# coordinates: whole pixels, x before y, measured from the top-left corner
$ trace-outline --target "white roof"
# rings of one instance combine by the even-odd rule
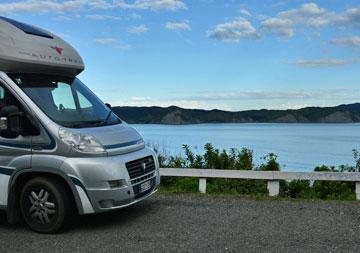
[[[34,73],[55,74],[69,76],[74,77],[84,70],[84,65],[80,56],[74,48],[60,38],[53,34],[42,29],[6,18],[0,16],[0,70],[5,72]]]

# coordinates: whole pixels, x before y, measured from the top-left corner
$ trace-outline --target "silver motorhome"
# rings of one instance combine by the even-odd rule
[[[6,210],[7,218],[10,223],[16,223],[22,218],[30,228],[38,232],[49,233],[55,232],[62,228],[74,211],[80,214],[88,214],[112,210],[129,206],[155,193],[160,182],[158,161],[153,151],[146,147],[141,136],[111,111],[110,105],[106,105],[95,96],[76,76],[84,70],[84,64],[79,54],[67,43],[55,35],[42,29],[0,16],[0,209]]]

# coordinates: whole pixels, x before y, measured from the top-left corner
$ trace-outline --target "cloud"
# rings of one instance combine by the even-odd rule
[[[360,89],[331,89],[327,90],[319,89],[314,89],[312,90],[285,90],[281,91],[267,90],[258,90],[250,91],[252,90],[238,91],[203,91],[200,95],[189,98],[190,100],[207,101],[225,101],[250,100],[294,100],[298,99],[302,100],[307,99],[318,99],[322,98],[326,99],[347,98],[357,96],[360,94]]]
[[[100,45],[109,45],[117,43],[117,40],[113,38],[96,38],[98,39],[94,39],[93,42]]]
[[[269,18],[265,20],[264,20],[261,25],[261,30],[262,30],[268,33],[276,35],[282,37],[292,37],[294,34],[293,23],[290,19],[284,18]]]
[[[162,10],[169,10],[174,11],[180,9],[185,9],[187,8],[186,4],[182,1],[178,0],[136,0],[131,6],[131,8],[140,9]]]
[[[360,25],[360,7],[358,8],[352,8],[348,9],[336,19],[334,21],[335,24],[344,26],[351,25]]]
[[[124,98],[120,100],[111,100],[107,102],[109,102],[113,105],[120,106],[158,106],[162,107],[177,106],[184,108],[193,109],[203,108],[206,109],[211,109],[216,108],[203,101],[193,101],[188,99],[186,100],[181,100],[162,98],[142,97],[134,96],[136,97]],[[220,107],[224,109],[224,106]]]
[[[325,9],[321,8],[315,3],[308,3],[302,5],[298,8],[291,9],[286,11],[279,12],[275,17],[269,17],[263,20],[260,25],[260,29],[265,32],[279,37],[288,38],[294,36],[295,32],[296,25],[303,24],[311,26],[319,26],[327,22],[323,19],[329,14]]]
[[[319,7],[317,4],[313,3],[307,3],[302,5],[298,8],[293,9],[286,11],[279,12],[277,16],[280,18],[284,18],[293,20],[294,23],[305,22],[309,20],[309,19],[321,17],[326,14],[328,12],[324,9]]]
[[[345,59],[329,58],[325,58],[323,59],[316,59],[304,60],[300,60],[288,62],[288,64],[299,65],[297,66],[308,67],[335,67],[353,64],[359,64],[360,62],[360,60],[358,59]]]
[[[133,13],[129,15],[128,18],[133,19],[141,19],[142,16],[136,13]]]
[[[241,11],[239,11],[241,15],[245,16],[252,17],[252,15],[247,9],[243,8],[241,9],[239,10]]]
[[[165,29],[173,31],[175,30],[180,31],[190,31],[191,29],[190,24],[189,26],[188,22],[168,22],[164,25]]]
[[[360,48],[360,36],[351,36],[349,37],[344,37],[336,38],[330,41],[332,44],[344,47],[355,48]]]
[[[114,3],[113,1],[103,0],[88,0],[86,4],[93,9],[109,9],[115,7]],[[118,6],[119,8],[121,3],[126,4],[122,1],[120,1],[118,2],[119,6]]]
[[[164,10],[173,11],[187,8],[186,4],[180,0],[136,0],[131,2],[123,0],[118,0],[114,1],[110,0],[67,0],[63,1],[49,0],[24,0],[22,1],[10,2],[6,2],[0,3],[0,13],[6,14],[10,13],[12,14],[21,12],[38,13],[53,12],[57,12],[74,11],[82,9],[120,9],[132,9],[153,10],[157,11],[160,10]]]
[[[220,24],[216,25],[213,29],[207,32],[207,34],[208,38],[220,41],[229,42],[238,42],[243,39],[258,39],[261,37],[260,36],[250,22],[245,19],[240,17],[241,18],[238,18],[233,21]]]
[[[72,20],[71,17],[63,15],[60,15],[55,17],[52,19],[59,21],[71,21]]]
[[[313,105],[306,103],[298,104],[296,103],[294,104],[290,102],[286,102],[288,103],[283,103],[267,106],[267,108],[265,109],[272,110],[296,110],[308,107],[310,107]],[[331,106],[330,104],[329,106]]]
[[[93,14],[89,15],[85,15],[85,18],[93,20],[121,20],[121,17],[110,15]]]
[[[328,26],[335,27],[352,27],[360,24],[360,8],[351,8],[341,12],[337,12],[329,11],[324,8],[319,7],[316,3],[307,3],[302,5],[298,8],[295,8],[277,13],[274,17],[269,17],[263,20],[260,25],[260,28],[264,31],[271,34],[282,37],[290,37],[294,35],[296,28],[303,26],[317,29]]]
[[[298,30],[303,32],[308,30],[304,28],[315,30],[310,34],[319,34],[319,29],[326,27],[343,28],[356,27],[357,29],[360,25],[360,8],[349,8],[341,12],[330,11],[321,7],[315,3],[305,3],[296,8],[294,8],[279,12],[272,16],[256,15],[254,16],[244,8],[240,9],[240,17],[231,22],[228,22],[216,25],[213,29],[207,32],[209,38],[221,41],[230,42],[238,42],[243,39],[258,39],[261,37],[259,33],[271,34],[281,38],[289,38],[294,36]],[[244,16],[254,18],[260,21],[259,27],[255,28],[249,21],[244,18]]]
[[[223,91],[219,90],[213,91],[203,91],[197,95],[193,96],[183,96],[173,97],[168,100],[170,101],[176,101],[174,100],[183,101],[229,101],[252,100],[293,100],[300,99],[298,100],[317,99],[336,99],[351,98],[358,97],[360,93],[360,89],[348,89],[340,88],[338,89],[323,89],[301,90],[285,90],[281,91],[267,90],[254,90],[232,91]],[[133,101],[140,102],[150,102],[154,100],[150,97],[134,97]]]
[[[93,42],[98,45],[107,46],[111,46],[117,49],[126,50],[130,49],[131,47],[130,45],[123,42],[117,39],[113,38],[95,38],[97,39],[93,39]]]
[[[60,12],[77,9],[81,8],[85,5],[86,1],[82,0],[74,0],[61,2],[50,0],[29,0],[25,1],[11,2],[0,3],[0,13],[4,13],[27,12],[32,12],[36,13],[41,12],[50,12],[48,11]]]
[[[147,97],[135,96],[130,98],[126,98],[121,101],[109,101],[114,105],[141,106],[169,106],[174,105],[186,108],[207,109],[239,110],[240,105],[247,105],[252,107],[245,109],[259,109],[265,102],[270,105],[266,109],[296,109],[301,108],[315,104],[333,105],[335,103],[342,103],[345,101],[358,101],[360,94],[360,89],[352,89],[336,88],[334,89],[323,89],[301,90],[254,90],[232,91],[217,90],[207,91],[202,91],[192,96],[186,94],[178,96],[155,97],[145,96]],[[253,101],[255,100],[259,101],[254,105]]]
[[[129,28],[127,31],[132,34],[137,34],[137,35],[148,32],[148,28],[144,25],[140,25],[138,26],[134,26]]]

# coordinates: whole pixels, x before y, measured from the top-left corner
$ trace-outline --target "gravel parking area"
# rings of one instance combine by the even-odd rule
[[[221,196],[189,194],[167,194],[159,193],[149,199],[129,208],[110,213],[78,217],[64,233],[55,235],[43,235],[32,232],[23,226],[10,226],[2,222],[0,228],[1,252],[360,252],[360,204],[356,202],[346,202],[263,200],[255,200],[231,196]]]

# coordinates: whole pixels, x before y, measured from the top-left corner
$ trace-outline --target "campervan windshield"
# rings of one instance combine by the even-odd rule
[[[121,122],[119,118],[108,108],[83,84],[76,78],[69,78],[65,77],[34,74],[9,74],[10,78],[23,90],[44,113],[55,122],[65,127],[74,128],[84,128],[120,124]]]

